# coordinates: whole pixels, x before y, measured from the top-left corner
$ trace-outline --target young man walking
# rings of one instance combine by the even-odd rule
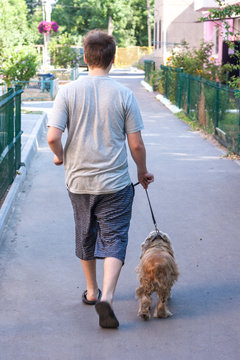
[[[112,307],[114,294],[119,275],[125,258],[134,192],[128,172],[127,153],[125,139],[127,138],[131,154],[137,166],[138,180],[145,189],[154,179],[153,175],[148,172],[146,165],[146,154],[141,132],[143,125],[141,115],[133,93],[127,88],[107,76],[114,62],[116,44],[114,38],[103,31],[94,30],[85,35],[83,46],[85,59],[89,68],[89,74],[65,86],[59,91],[55,101],[52,115],[48,123],[49,128],[47,138],[50,147],[54,154],[54,165],[60,165],[64,163],[66,184],[74,212],[76,239],[76,254],[81,260],[87,287],[82,296],[82,300],[85,304],[94,305],[99,316],[99,325],[104,328],[116,328],[120,326]],[[96,262],[98,258],[104,259],[104,270],[102,294],[98,287],[96,273]],[[61,138],[66,127],[68,134],[64,150],[62,145]]]

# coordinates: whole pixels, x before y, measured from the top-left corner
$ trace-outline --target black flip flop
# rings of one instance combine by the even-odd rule
[[[97,300],[89,301],[87,298],[87,290],[84,291],[82,295],[82,302],[87,305],[94,305],[98,302],[100,301],[102,293],[100,289],[98,289],[98,298]]]
[[[95,308],[99,316],[99,325],[103,328],[118,328],[119,324],[119,323],[109,303],[104,301],[101,301],[96,303]]]

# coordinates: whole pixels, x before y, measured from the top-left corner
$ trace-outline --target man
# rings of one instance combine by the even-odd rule
[[[127,135],[128,144],[133,158],[137,166],[138,180],[145,189],[154,179],[153,175],[149,173],[146,167],[146,155],[141,133],[143,126],[141,115],[133,93],[127,88],[110,78],[108,74],[114,62],[116,44],[114,38],[103,31],[94,30],[85,35],[83,44],[85,60],[89,68],[89,75],[65,86],[59,91],[54,104],[53,112],[48,124],[49,128],[47,137],[49,145],[54,154],[54,165],[60,165],[64,163],[66,184],[72,204],[74,213],[76,237],[76,254],[81,260],[87,286],[86,290],[82,296],[82,300],[85,304],[94,305],[99,316],[99,325],[104,328],[117,328],[119,323],[112,309],[113,296],[120,272],[125,258],[134,192],[128,172],[127,155],[125,140]],[[96,278],[96,258],[104,258],[104,270],[102,294],[99,289]],[[68,132],[67,140],[63,151],[61,136],[67,126]]]

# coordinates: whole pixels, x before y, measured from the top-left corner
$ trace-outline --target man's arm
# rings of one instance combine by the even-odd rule
[[[63,163],[63,148],[62,144],[61,139],[63,133],[62,130],[59,129],[55,127],[50,126],[48,129],[47,140],[50,148],[54,154],[54,164],[57,165],[62,165]]]
[[[154,181],[154,175],[148,172],[146,165],[146,152],[144,144],[142,138],[140,130],[139,132],[127,134],[128,142],[132,157],[137,166],[138,180],[144,188],[145,189],[147,189],[149,184]]]

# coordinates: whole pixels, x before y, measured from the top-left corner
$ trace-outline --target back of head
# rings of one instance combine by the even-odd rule
[[[114,57],[116,49],[116,45],[114,37],[101,30],[92,30],[87,33],[84,38],[83,43],[85,57],[88,64],[92,68],[96,67],[106,69],[110,64]]]

